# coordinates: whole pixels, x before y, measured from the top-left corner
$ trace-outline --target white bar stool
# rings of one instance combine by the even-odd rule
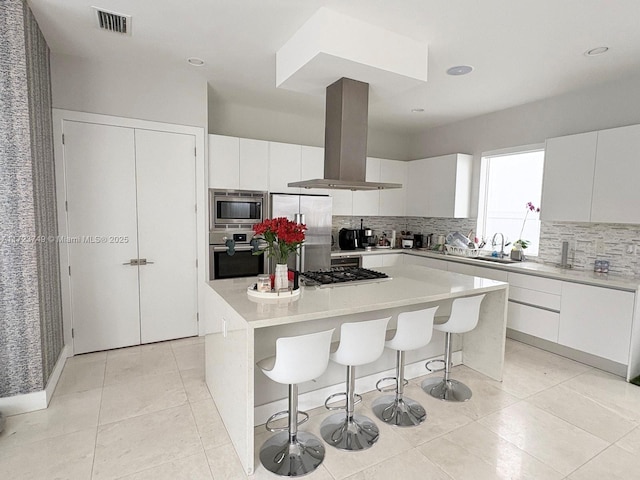
[[[287,476],[298,476],[313,472],[322,462],[326,451],[321,440],[314,435],[306,432],[298,432],[297,427],[308,420],[309,416],[306,412],[298,411],[298,389],[297,384],[311,380],[323,374],[328,364],[333,329],[322,332],[299,336],[278,338],[276,342],[276,355],[260,361],[257,365],[265,375],[276,382],[289,385],[288,410],[272,415],[265,424],[266,429],[272,432],[280,432],[266,440],[260,451],[260,461],[267,470],[278,475]],[[288,426],[281,428],[271,428],[270,423],[275,420],[288,415]],[[298,412],[305,417],[298,423]]]
[[[357,451],[366,449],[372,446],[379,438],[379,430],[373,421],[364,416],[354,414],[354,406],[361,401],[361,396],[355,393],[355,367],[373,362],[380,357],[384,349],[385,336],[386,330],[390,317],[382,319],[342,324],[339,345],[336,351],[330,355],[330,359],[338,364],[347,366],[346,382],[347,392],[331,395],[325,402],[325,407],[330,410],[345,409],[347,414],[337,413],[326,418],[321,425],[321,436],[327,443],[341,450]],[[338,407],[331,407],[327,404],[336,397],[346,395],[346,405]]]
[[[444,378],[440,380],[425,379],[421,386],[424,391],[435,398],[447,401],[463,402],[469,400],[473,394],[470,388],[458,381],[450,378],[450,370],[452,363],[451,338],[452,333],[464,333],[473,330],[477,325],[479,318],[480,306],[485,294],[476,296],[453,299],[451,313],[447,321],[441,324],[435,324],[433,328],[446,333],[444,360],[434,360],[427,362],[426,367],[428,371],[434,371],[428,366],[434,362],[444,362]]]
[[[386,348],[396,350],[396,377],[385,377],[377,382],[376,387],[381,392],[395,390],[395,395],[386,395],[379,398],[374,402],[372,407],[375,415],[381,420],[386,423],[402,427],[416,426],[423,422],[427,415],[425,409],[416,401],[403,396],[405,386],[408,382],[404,379],[405,361],[405,352],[424,347],[430,342],[432,337],[434,316],[439,306],[412,312],[403,312],[398,315],[397,328],[394,337],[385,343]],[[395,384],[390,388],[380,387],[381,382],[393,380]]]

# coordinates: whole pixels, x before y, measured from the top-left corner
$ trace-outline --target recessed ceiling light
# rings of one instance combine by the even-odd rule
[[[206,63],[201,59],[196,57],[191,57],[187,59],[188,63],[193,66],[202,66]]]
[[[424,108],[412,108],[411,111],[413,113],[420,113],[424,112]]]
[[[584,55],[589,56],[595,56],[600,55],[605,53],[610,49],[607,47],[602,46],[604,47],[597,47],[589,50],[584,53]]]
[[[456,76],[465,75],[473,71],[473,67],[468,65],[461,65],[457,66],[454,66],[447,69],[446,73],[449,75]]]

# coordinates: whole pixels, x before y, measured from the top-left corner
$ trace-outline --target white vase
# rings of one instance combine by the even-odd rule
[[[275,270],[274,283],[274,289],[276,292],[287,289],[289,285],[288,280],[288,264],[276,264]]]

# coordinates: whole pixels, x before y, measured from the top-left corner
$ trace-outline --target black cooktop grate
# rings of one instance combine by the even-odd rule
[[[367,281],[383,279],[389,278],[387,274],[380,272],[363,268],[355,267],[348,267],[335,266],[328,270],[303,272],[302,276],[312,281],[322,285],[337,284],[349,282]]]

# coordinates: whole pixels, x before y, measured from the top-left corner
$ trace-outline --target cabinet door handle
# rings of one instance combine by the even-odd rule
[[[123,263],[122,265],[134,266],[138,266],[139,264],[139,259],[130,259],[130,261],[128,262]]]
[[[139,265],[144,265],[153,264],[156,262],[150,261],[149,261],[145,258],[141,258],[143,259],[139,259]]]

